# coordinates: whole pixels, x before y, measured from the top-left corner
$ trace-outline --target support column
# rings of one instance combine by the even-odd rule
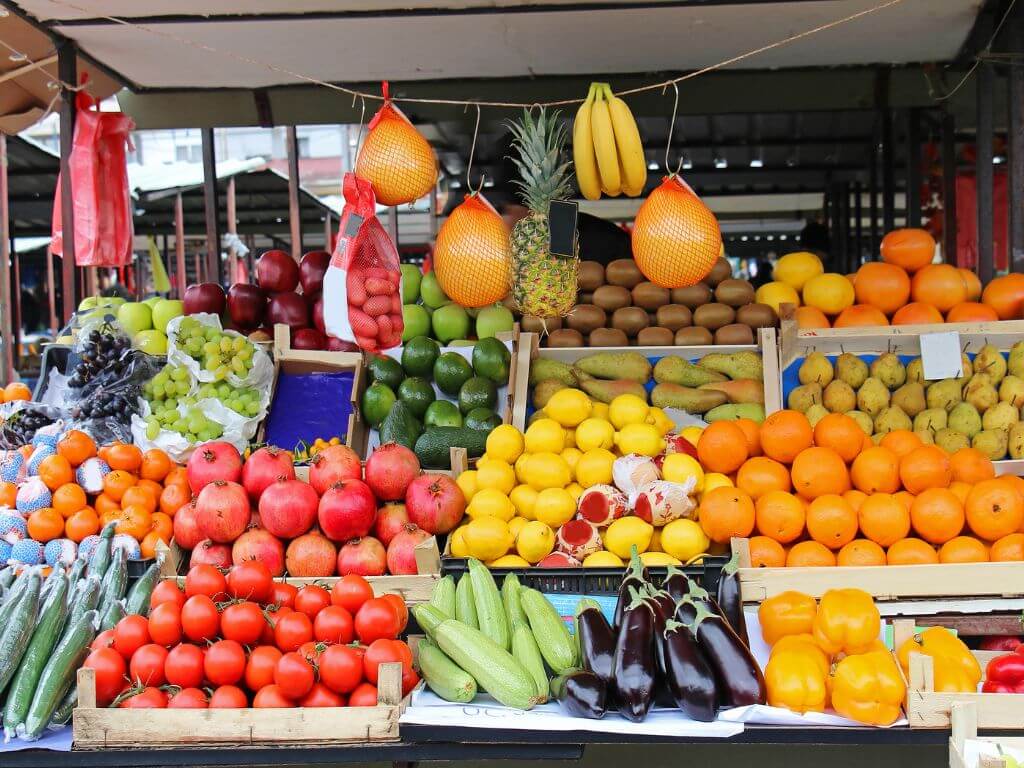
[[[61,271],[62,279],[62,323],[70,319],[77,306],[76,295],[74,218],[73,195],[69,165],[69,160],[72,148],[76,110],[76,93],[62,88],[60,112],[60,156],[62,227],[63,250]],[[77,83],[77,46],[72,40],[64,40],[58,46],[58,77],[62,82],[73,85]]]
[[[948,112],[943,115],[941,145],[942,163],[943,229],[943,260],[948,264],[959,265],[957,229],[956,175],[955,117]]]
[[[220,257],[220,242],[216,166],[216,156],[213,128],[203,128],[202,133],[202,147],[204,174],[204,200],[207,243],[206,280],[223,284],[223,268]]]
[[[993,100],[994,72],[990,64],[983,61],[979,63],[976,75],[976,97],[977,119],[976,150],[977,248],[978,258],[977,273],[982,285],[986,285],[994,276],[993,245],[993,138],[994,132],[993,117]]]
[[[881,111],[882,135],[882,213],[884,234],[892,231],[895,227],[895,134],[891,109],[887,107]]]
[[[227,207],[227,232],[237,235],[236,183],[235,176],[228,180],[226,207]],[[230,286],[235,280],[237,259],[235,247],[232,245],[228,250],[227,278],[225,282]]]
[[[12,288],[9,237],[0,236],[0,339],[2,354],[0,361],[0,385],[10,383],[14,377],[14,330],[12,310]],[[0,220],[4,225],[4,232],[11,233],[11,223],[9,206],[8,166],[6,136],[0,132]],[[15,284],[14,289],[21,290]]]
[[[324,227],[325,243],[324,250],[331,254],[332,251],[331,242],[333,237],[332,224],[332,213],[327,210],[324,220]]]
[[[879,259],[879,250],[880,242],[878,226],[879,215],[878,202],[878,145],[877,138],[873,138],[869,156],[870,165],[869,170],[869,216],[870,220],[869,233],[870,260],[875,260]]]
[[[907,226],[916,228],[921,226],[921,151],[920,147],[921,133],[921,116],[918,109],[912,108],[908,112],[907,135],[907,165],[906,178],[907,188],[906,192]]]
[[[178,299],[183,299],[187,283],[187,271],[185,257],[185,244],[184,225],[183,202],[182,195],[179,191],[175,199],[175,268]],[[197,283],[200,277],[197,272]]]
[[[1024,272],[1024,71],[1021,60],[1011,61],[1008,79],[1008,142],[1009,164],[1008,193],[1009,229],[1008,251],[1010,272]],[[1019,55],[1024,49],[1024,20],[1018,7],[1016,17],[1010,20],[1008,32],[1009,49]]]
[[[855,241],[853,266],[855,271],[859,267],[863,258],[864,249],[863,212],[863,184],[859,181],[854,183],[854,221]]]
[[[291,125],[286,128],[286,147],[288,170],[289,221],[291,240],[291,255],[297,261],[301,260],[303,249],[301,207],[299,191],[300,185],[299,154],[296,126]]]

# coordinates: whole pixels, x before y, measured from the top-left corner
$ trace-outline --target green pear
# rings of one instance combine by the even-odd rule
[[[844,413],[855,408],[857,403],[856,394],[849,384],[839,379],[834,379],[824,390],[822,403],[827,410],[833,413]]]
[[[938,430],[934,434],[934,443],[949,453],[953,453],[961,449],[970,445],[970,440],[966,435],[956,430],[948,428]]]
[[[846,412],[846,415],[854,420],[869,437],[873,431],[873,419],[867,414],[858,410],[851,410]]]
[[[982,416],[982,425],[984,430],[1007,430],[1019,421],[1020,417],[1019,411],[1016,407],[1009,403],[1003,402],[999,402],[987,409]]]
[[[806,411],[805,415],[812,428],[823,418],[830,412],[822,405],[818,404],[814,404]]]
[[[1024,458],[1024,422],[1019,422],[1010,428],[1008,435],[1008,450],[1009,454],[1012,459],[1020,459]]]
[[[962,385],[968,382],[974,373],[974,368],[970,359],[966,354],[962,354],[962,367],[963,375],[958,379]]]
[[[942,408],[932,408],[921,411],[914,417],[913,426],[914,431],[925,429],[930,429],[934,431],[946,428],[948,425],[948,414],[946,410]]]
[[[906,383],[894,392],[891,399],[891,404],[900,407],[909,417],[914,418],[917,414],[926,409],[925,393],[924,386],[918,382]]]
[[[1008,447],[1008,432],[1003,430],[984,430],[979,432],[972,438],[971,445],[994,461],[1001,460],[1006,456]]]
[[[814,404],[822,405],[823,394],[821,385],[815,382],[799,386],[790,392],[787,399],[787,404],[790,409],[805,413]]]
[[[926,404],[928,408],[942,408],[947,411],[951,410],[953,406],[962,401],[962,390],[960,382],[955,379],[947,379],[931,384],[926,391]]]
[[[976,355],[973,362],[974,373],[984,373],[989,376],[992,384],[998,386],[1007,372],[1008,365],[1003,355],[994,345],[986,344]]]
[[[860,388],[857,394],[857,401],[858,409],[866,413],[873,418],[890,404],[890,393],[887,387],[877,378],[869,377]]]
[[[912,420],[899,406],[893,405],[882,410],[874,419],[874,430],[876,434],[886,434],[893,431],[900,430],[912,430]]]
[[[835,366],[835,376],[855,390],[859,389],[867,378],[869,374],[868,366],[861,358],[851,353],[843,353],[837,360]]]
[[[906,379],[907,383],[925,383],[923,371],[923,363],[920,357],[910,360],[906,367]]]
[[[974,406],[967,402],[960,402],[949,413],[947,426],[963,433],[972,439],[976,434],[982,430],[982,420],[980,414]]]
[[[872,362],[869,369],[872,377],[881,381],[890,391],[898,388],[906,382],[906,369],[896,354],[890,352],[882,354]]]
[[[1017,341],[1011,348],[1008,361],[1008,372],[1013,375],[1018,377],[1024,379],[1024,341]]]
[[[822,352],[813,352],[805,358],[798,371],[798,377],[802,385],[816,383],[822,387],[826,386],[834,379],[834,370],[832,364]]]
[[[1018,408],[1024,407],[1024,379],[1012,374],[1005,376],[999,387],[998,393],[1001,401],[1010,403]]]
[[[999,401],[998,393],[989,374],[985,373],[975,373],[963,390],[963,399],[973,405],[981,414]]]
[[[915,433],[922,442],[924,444],[934,444],[935,440],[935,433],[930,429],[925,429],[923,430],[915,431]]]

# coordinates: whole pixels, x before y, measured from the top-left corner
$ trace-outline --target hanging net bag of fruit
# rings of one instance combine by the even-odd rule
[[[428,142],[416,129],[405,115],[389,100],[389,83],[383,82],[384,104],[371,120],[367,136],[359,153],[356,164],[356,175],[372,184],[377,202],[390,206],[410,203],[426,195],[436,184],[438,171],[436,157]]]
[[[504,221],[487,200],[479,193],[472,193],[454,209],[438,232],[433,259],[434,269],[444,293],[459,305],[470,308],[486,306],[500,301],[508,294],[511,257],[509,230]]]
[[[343,192],[346,202],[341,218],[337,243],[324,279],[324,319],[327,333],[342,340],[353,341],[363,350],[375,352],[396,346],[400,343],[404,328],[400,287],[401,279],[400,262],[396,247],[375,215],[376,201],[371,184],[352,173],[346,173],[343,183]]]
[[[691,286],[702,280],[709,272],[722,251],[722,241],[717,219],[686,182],[677,175],[671,174],[645,200],[637,213],[632,234],[632,250],[637,266],[648,280],[662,287],[671,289]]]

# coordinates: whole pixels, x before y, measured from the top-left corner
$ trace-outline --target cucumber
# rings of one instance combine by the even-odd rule
[[[122,601],[116,601],[111,603],[101,617],[99,630],[104,631],[114,628],[120,620],[124,618],[126,614]]]
[[[40,600],[45,600],[56,583],[57,580],[64,577],[64,573],[62,569],[58,567],[53,567],[43,581],[40,596]]]
[[[0,570],[0,588],[6,590],[13,584],[15,577],[14,570],[12,566],[7,566]]]
[[[2,693],[16,672],[23,655],[29,644],[35,625],[39,604],[39,598],[41,590],[41,579],[37,572],[31,575],[25,590],[0,633],[0,693]]]
[[[541,702],[548,700],[549,683],[542,656],[534,636],[528,625],[520,622],[514,622],[512,629],[512,654],[530,674],[535,683]]]
[[[85,612],[96,609],[99,602],[101,581],[98,577],[91,576],[81,581],[75,601],[71,606],[71,614],[67,623],[69,627],[75,624]]]
[[[154,562],[135,582],[129,590],[124,610],[128,614],[136,614],[144,617],[148,616],[150,605],[150,599],[155,588],[159,575],[159,566]]]
[[[110,522],[101,531],[100,536],[100,540],[90,559],[88,566],[88,571],[89,575],[96,575],[100,578],[103,578],[111,562],[112,550],[112,542],[116,522]]]
[[[38,739],[50,721],[56,708],[71,686],[77,669],[87,655],[89,645],[95,636],[96,611],[87,611],[69,628],[53,652],[44,669],[40,678],[23,724],[18,727],[18,734],[23,740],[32,741]]]
[[[29,576],[27,572],[19,576],[6,594],[4,602],[0,607],[0,634],[2,632],[19,601],[25,590],[29,581]]]
[[[456,586],[456,592],[455,619],[465,624],[474,628],[478,628],[478,621],[477,614],[474,602],[474,596],[471,581],[466,573],[459,580]]]
[[[72,564],[68,572],[68,576],[70,583],[73,587],[77,584],[80,579],[84,578],[87,565],[86,561],[81,558],[76,558]]]
[[[436,628],[442,623],[450,618],[441,613],[439,609],[428,604],[422,604],[413,607],[412,610],[414,616],[421,629],[432,639]]]
[[[448,575],[440,579],[435,586],[432,592],[429,604],[434,607],[443,614],[447,618],[456,618],[455,614],[456,598],[456,589],[454,580],[452,576]]]
[[[478,626],[482,632],[493,640],[498,645],[506,650],[511,649],[511,640],[508,623],[500,594],[490,571],[476,558],[468,558],[469,578],[472,587],[474,604],[476,609]]]
[[[70,721],[75,707],[77,703],[77,685],[75,684],[70,686],[67,692],[54,712],[49,725],[51,728],[65,725]]]
[[[477,685],[472,676],[459,667],[441,651],[439,647],[430,640],[422,640],[417,647],[418,661],[421,674],[431,690],[444,700],[452,702],[465,703],[472,701],[477,692]]]
[[[503,600],[503,604],[509,626],[512,627],[517,622],[528,625],[528,620],[522,609],[521,604],[520,592],[521,586],[516,573],[508,573],[503,581],[501,592]]]
[[[112,555],[111,562],[102,580],[100,590],[101,594],[98,612],[102,618],[112,604],[120,600],[124,597],[127,584],[127,558],[124,550],[119,548]]]
[[[538,590],[523,587],[520,591],[522,607],[528,618],[529,624],[544,659],[557,676],[577,666],[577,652],[576,645],[565,623],[549,601]]]
[[[489,432],[465,427],[448,427],[430,426],[416,440],[414,450],[423,468],[450,469],[450,448],[455,447],[466,448],[469,458],[477,458],[483,455],[486,449],[486,439]]]

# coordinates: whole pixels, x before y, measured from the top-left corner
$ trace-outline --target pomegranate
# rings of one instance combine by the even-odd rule
[[[625,515],[629,511],[628,500],[624,494],[612,486],[603,484],[599,484],[585,490],[578,501],[578,514],[580,518],[598,527],[605,527],[615,520]]]
[[[693,491],[694,479],[690,477],[686,485],[664,481],[656,481],[639,488],[634,505],[634,515],[657,527],[661,527],[676,519],[693,516],[696,507],[688,494]]]
[[[178,509],[173,518],[173,537],[175,542],[184,549],[192,550],[205,538],[199,530],[195,497],[188,503],[183,505]]]
[[[577,568],[582,566],[582,562],[565,553],[556,551],[548,555],[537,564],[537,567],[544,568]]]
[[[420,464],[415,452],[397,443],[387,443],[377,448],[367,460],[365,470],[365,480],[378,499],[389,501],[404,499],[408,486],[420,473]]]
[[[339,542],[366,536],[373,525],[377,512],[376,500],[370,488],[360,480],[349,480],[336,482],[320,498],[318,512],[319,528],[328,538]]]
[[[202,488],[198,496],[196,506],[198,526],[204,536],[216,542],[225,543],[233,542],[244,532],[251,520],[251,509],[245,489],[239,483],[221,480],[216,480]]]
[[[282,250],[273,249],[262,254],[256,264],[256,275],[259,286],[266,291],[275,292],[287,292],[294,291],[299,283],[300,275],[299,265],[290,254]]]
[[[238,451],[229,443],[222,441],[214,441],[200,445],[194,450],[187,463],[187,475],[192,492],[197,495],[207,484],[218,480],[222,481],[239,482],[242,474],[242,460]]]
[[[602,549],[603,545],[597,527],[585,520],[575,519],[563,524],[559,529],[556,536],[556,542],[557,550],[581,562],[586,556]]]
[[[384,546],[376,539],[372,537],[366,537],[349,541],[339,549],[337,561],[337,573],[342,576],[353,574],[364,576],[377,576],[382,575],[386,572],[387,556]]]
[[[294,577],[326,577],[334,575],[337,563],[337,552],[333,543],[316,531],[312,531],[290,541],[286,553],[286,565],[289,574]]]
[[[260,498],[258,507],[261,524],[271,533],[281,538],[292,539],[309,531],[317,517],[319,498],[313,488],[306,483],[296,479],[280,479],[267,487]]]
[[[387,566],[389,574],[398,575],[415,575],[418,571],[415,556],[415,546],[431,536],[413,524],[408,524],[393,538],[387,548]]]
[[[329,487],[340,481],[362,479],[362,469],[360,459],[352,449],[343,445],[332,445],[318,452],[311,462],[309,473],[309,483],[319,495],[323,495]]]
[[[631,504],[638,489],[642,486],[660,479],[660,473],[656,464],[651,458],[637,454],[629,454],[618,458],[614,461],[612,470],[614,485],[626,494]]]
[[[396,503],[385,505],[379,509],[373,530],[374,535],[387,547],[395,535],[401,531],[410,522],[405,505]]]
[[[666,444],[664,455],[675,453],[684,453],[698,459],[696,447],[685,438],[680,435],[674,435],[670,434],[665,436]],[[665,456],[661,456],[662,461]]]
[[[291,454],[274,446],[267,446],[254,451],[246,461],[242,469],[241,481],[253,503],[258,502],[263,491],[272,483],[281,479],[295,479],[295,472]]]
[[[263,563],[274,577],[283,575],[285,568],[285,552],[283,544],[278,538],[262,528],[250,527],[234,543],[231,550],[232,564],[238,565],[246,561],[253,560]]]
[[[232,564],[232,557],[231,548],[224,544],[215,543],[209,539],[203,539],[192,551],[189,564],[189,568],[202,564],[208,564],[220,568],[229,568]]]
[[[430,534],[446,533],[454,529],[462,519],[466,508],[465,498],[461,490],[450,477],[443,475],[426,474],[415,478],[409,485],[406,492],[406,508],[410,521]]]

